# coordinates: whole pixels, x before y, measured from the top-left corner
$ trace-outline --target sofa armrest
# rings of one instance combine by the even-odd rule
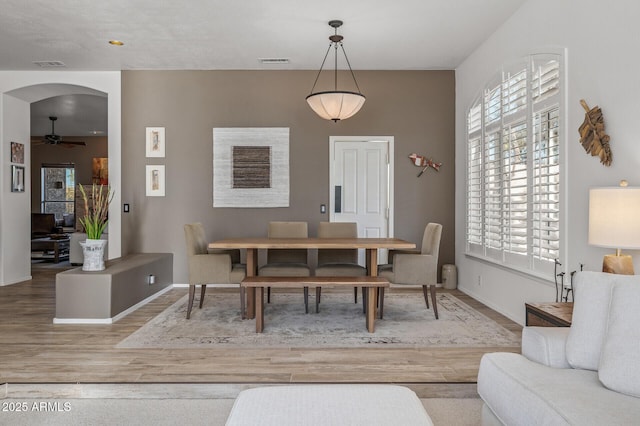
[[[568,327],[524,327],[522,333],[522,355],[532,361],[554,368],[571,368],[566,358],[565,347],[570,328]]]

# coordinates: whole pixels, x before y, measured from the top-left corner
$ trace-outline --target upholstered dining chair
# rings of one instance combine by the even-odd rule
[[[265,276],[283,276],[287,277],[296,276],[310,276],[310,269],[307,259],[307,249],[268,249],[267,254],[267,263],[259,268],[258,275]],[[308,238],[308,226],[307,222],[299,222],[273,221],[268,224],[268,238]],[[267,302],[270,303],[270,286],[267,289]]]
[[[317,265],[315,272],[315,276],[366,276],[367,273],[366,268],[358,264],[358,249],[319,249],[317,257]],[[357,223],[353,222],[320,222],[317,234],[319,238],[357,238]],[[357,303],[357,287],[354,287],[354,295],[355,303]]]
[[[201,293],[198,307],[202,309],[207,284],[239,284],[246,276],[246,267],[240,263],[240,250],[219,250],[211,251],[207,249],[208,244],[203,225],[198,222],[184,225],[188,263],[189,291],[189,298],[186,318],[189,320],[195,296],[195,286],[201,286]],[[241,314],[243,318],[245,307],[244,298],[244,290],[240,288]]]
[[[428,309],[429,303],[428,297],[430,292],[435,318],[438,319],[437,303],[436,298],[437,270],[440,243],[442,231],[442,225],[435,223],[428,223],[424,232],[420,251],[414,251],[392,250],[389,254],[389,258],[390,264],[379,266],[379,276],[386,278],[392,283],[397,284],[418,285],[422,285],[424,298]]]

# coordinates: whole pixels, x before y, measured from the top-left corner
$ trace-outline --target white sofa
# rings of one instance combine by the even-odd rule
[[[81,241],[85,241],[87,237],[86,233],[79,232],[75,232],[70,235],[69,260],[70,264],[76,266],[83,265],[84,261],[84,257],[83,250],[80,244]],[[108,240],[108,233],[102,233],[102,239]],[[105,246],[104,255],[105,260],[107,260],[107,253],[108,251],[107,246]]]
[[[522,355],[510,353],[492,353],[482,356],[478,377],[478,392],[484,403],[482,415],[483,425],[627,425],[640,424],[640,276],[626,276],[594,272],[579,272],[574,277],[574,306],[572,326],[568,328],[538,327],[524,327],[522,338]]]

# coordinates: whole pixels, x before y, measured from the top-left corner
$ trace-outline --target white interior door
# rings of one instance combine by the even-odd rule
[[[392,171],[393,137],[330,137],[330,222],[356,222],[358,226],[358,236],[380,238],[393,236],[393,194]],[[379,252],[379,263],[386,263],[387,255],[386,249]],[[365,265],[364,250],[360,252],[360,264]]]

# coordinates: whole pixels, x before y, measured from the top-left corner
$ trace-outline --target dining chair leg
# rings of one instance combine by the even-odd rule
[[[384,299],[384,294],[385,290],[384,287],[382,287],[378,289],[379,297],[379,318],[382,319],[383,319]]]
[[[205,295],[206,290],[206,286],[207,285],[203,284],[201,286],[201,294],[199,304],[199,306],[200,310],[203,306],[203,303]]]
[[[439,319],[437,307],[436,292],[436,286],[434,285],[429,285],[429,290],[430,290],[433,307],[436,320],[437,319]]]
[[[305,313],[308,314],[308,288],[306,285],[304,288],[304,299],[305,309]]]
[[[195,285],[190,285],[189,288],[189,295],[187,313],[186,318],[190,320],[190,315],[192,310],[195,294]]]
[[[267,303],[270,303],[271,289],[271,287],[267,287]]]
[[[358,302],[358,287],[354,287],[354,303],[357,304]]]
[[[321,287],[317,286],[319,287],[316,287],[316,313],[319,313],[319,305],[320,301]]]
[[[423,292],[423,296],[425,300],[427,309],[429,309],[428,293],[428,289],[426,285],[424,285],[422,286]]]

